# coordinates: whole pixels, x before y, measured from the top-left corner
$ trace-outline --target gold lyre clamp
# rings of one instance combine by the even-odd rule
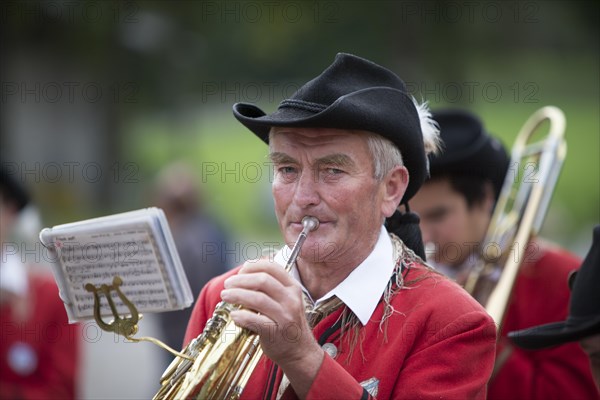
[[[94,318],[99,327],[103,330],[109,332],[113,332],[124,337],[133,342],[147,341],[155,344],[176,356],[191,360],[189,356],[175,350],[161,341],[151,337],[144,337],[136,338],[132,337],[138,332],[138,321],[143,317],[138,312],[135,306],[125,295],[120,289],[123,282],[120,276],[114,276],[112,285],[103,284],[97,287],[91,283],[85,284],[85,289],[93,294],[94,298]],[[100,294],[104,295],[112,312],[114,319],[108,323],[103,320],[100,310]],[[110,292],[112,291],[116,292],[121,301],[126,305],[130,312],[130,316],[124,317],[119,315]]]
[[[140,318],[137,308],[134,305],[122,292],[120,288],[123,282],[119,276],[114,276],[112,285],[103,284],[98,288],[91,283],[85,284],[85,289],[89,292],[93,293],[94,299],[94,318],[101,329],[108,332],[114,332],[128,339],[137,333],[138,328],[137,324]],[[111,323],[106,323],[102,318],[100,311],[100,302],[99,291],[104,295],[115,319]],[[123,318],[118,313],[110,292],[115,291],[121,300],[130,310],[131,316]]]

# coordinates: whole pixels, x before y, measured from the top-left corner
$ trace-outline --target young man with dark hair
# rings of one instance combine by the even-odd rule
[[[494,206],[509,168],[509,156],[499,141],[486,133],[481,120],[464,110],[442,110],[433,113],[433,118],[439,125],[443,146],[441,154],[430,159],[431,175],[411,201],[412,210],[420,215],[424,243],[429,252],[427,260],[462,286],[469,271],[478,258],[478,251],[484,239]],[[569,291],[566,283],[568,275],[580,266],[580,260],[571,254],[536,237],[528,245],[514,289],[498,344],[495,370],[489,384],[488,399],[546,399],[550,398],[595,399],[597,394],[585,355],[576,344],[537,352],[531,352],[513,347],[506,337],[506,332],[563,319],[568,315]]]

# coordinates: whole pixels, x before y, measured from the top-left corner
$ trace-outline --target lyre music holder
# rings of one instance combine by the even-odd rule
[[[137,324],[140,318],[140,316],[135,306],[123,293],[120,288],[123,282],[120,276],[114,276],[112,285],[101,284],[99,288],[90,283],[85,284],[85,289],[89,292],[93,293],[94,299],[94,319],[101,329],[108,332],[113,332],[128,339],[137,333],[138,329]],[[106,323],[102,318],[100,311],[100,302],[99,291],[105,296],[114,317],[112,322]],[[131,315],[127,317],[121,317],[118,313],[110,292],[115,291],[123,303],[127,306],[130,311]]]
[[[144,337],[136,338],[132,337],[138,332],[138,323],[142,316],[134,305],[120,289],[123,282],[121,276],[114,276],[112,285],[103,284],[98,287],[91,283],[88,283],[84,286],[87,291],[92,293],[94,297],[94,318],[99,327],[103,330],[109,332],[113,332],[124,337],[128,340],[135,342],[145,341],[153,343],[175,355],[193,361],[189,356],[175,350],[166,344],[159,340],[151,337]],[[103,320],[100,310],[101,306],[100,301],[100,295],[104,295],[111,310],[114,320],[108,323]],[[118,312],[111,295],[113,290],[130,311],[130,315],[123,317]]]

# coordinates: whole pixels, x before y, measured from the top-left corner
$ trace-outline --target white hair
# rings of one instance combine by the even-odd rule
[[[366,136],[367,144],[373,160],[373,177],[380,182],[390,170],[391,171],[395,166],[404,166],[401,153],[397,146],[388,139],[378,134],[366,131],[362,133]]]
[[[386,174],[396,166],[403,166],[403,161],[401,153],[397,146],[388,139],[374,133],[366,132],[368,146],[374,161],[374,178],[380,181],[384,178]],[[413,102],[418,113],[423,140],[425,153],[427,155],[431,153],[437,154],[440,149],[441,143],[438,124],[434,121],[426,101],[420,104],[412,97]]]

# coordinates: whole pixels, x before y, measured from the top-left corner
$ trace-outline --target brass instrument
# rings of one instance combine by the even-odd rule
[[[566,144],[564,137],[566,123],[563,111],[553,106],[547,106],[538,110],[526,121],[518,135],[512,150],[510,166],[501,191],[481,249],[481,261],[469,272],[464,288],[482,304],[494,320],[500,331],[516,278],[528,244],[531,238],[539,233],[555,185],[566,154]],[[542,140],[533,141],[534,134],[546,119],[551,123],[547,136]]]
[[[183,353],[192,359],[175,358],[166,370],[161,378],[161,388],[153,398],[157,400],[198,398],[196,399],[238,399],[242,392],[262,354],[259,338],[257,334],[249,330],[236,326],[230,316],[231,311],[239,309],[240,305],[233,305],[221,301],[216,307],[212,317],[207,323],[202,333],[188,344]],[[285,268],[289,273],[309,232],[317,229],[320,223],[315,217],[305,216],[302,221],[303,229],[293,247]]]

